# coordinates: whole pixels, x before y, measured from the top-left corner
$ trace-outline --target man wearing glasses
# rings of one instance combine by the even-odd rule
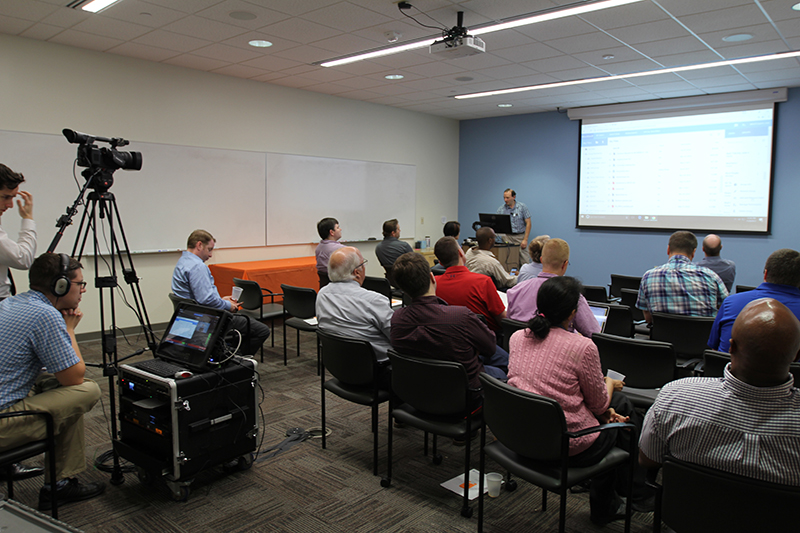
[[[49,479],[47,470],[44,487],[40,491],[39,510],[51,509],[50,491],[55,490],[59,505],[90,498],[103,493],[105,486],[102,482],[81,484],[74,476],[86,468],[83,415],[91,409],[100,398],[100,389],[94,381],[85,379],[85,365],[75,337],[75,330],[82,317],[79,305],[86,286],[79,262],[63,254],[46,253],[34,260],[29,273],[30,291],[0,301],[0,413],[32,410],[49,412],[54,420],[57,479]],[[45,423],[42,418],[26,416],[0,419],[0,452],[45,437]]]
[[[359,250],[353,247],[338,248],[331,256],[328,265],[328,274],[331,282],[319,291],[316,302],[316,311],[319,329],[337,335],[364,340],[370,342],[379,361],[387,358],[387,351],[391,347],[390,338],[392,310],[389,299],[384,295],[365,289],[361,286],[366,276],[365,260]]]

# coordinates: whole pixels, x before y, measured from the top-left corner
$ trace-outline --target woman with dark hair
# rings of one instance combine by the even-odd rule
[[[558,401],[564,411],[568,431],[572,432],[610,422],[631,422],[641,427],[641,418],[625,396],[617,393],[623,389],[623,382],[603,376],[598,351],[591,339],[569,331],[576,312],[582,286],[574,277],[559,276],[547,280],[541,287],[537,296],[538,310],[528,324],[528,328],[517,332],[510,339],[508,384]],[[598,462],[618,443],[628,450],[629,431],[610,430],[570,439],[570,466],[589,466]],[[598,525],[604,525],[613,520],[624,517],[624,501],[615,493],[617,474],[613,472],[592,479],[590,494],[591,520]],[[642,472],[636,479],[636,494],[643,497],[634,498],[634,509],[644,511],[651,510],[652,503],[643,501],[651,495],[644,485],[644,476]]]

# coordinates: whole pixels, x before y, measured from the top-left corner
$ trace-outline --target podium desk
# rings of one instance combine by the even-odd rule
[[[307,257],[243,262],[214,264],[209,267],[221,296],[227,296],[231,294],[233,286],[233,278],[237,278],[255,281],[263,288],[276,293],[281,293],[280,287],[282,283],[294,286],[310,288],[318,291],[319,285],[319,279],[317,273],[315,256]],[[282,303],[282,297],[277,297],[274,303]]]

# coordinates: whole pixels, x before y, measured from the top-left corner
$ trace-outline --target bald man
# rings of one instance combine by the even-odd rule
[[[682,460],[769,482],[800,486],[800,394],[789,371],[790,363],[797,359],[800,348],[800,322],[789,309],[775,299],[763,298],[746,305],[734,323],[731,342],[731,362],[726,367],[723,378],[687,378],[671,382],[664,387],[646,416],[640,443],[640,464],[649,467],[659,467],[666,454]]]
[[[366,262],[358,249],[351,247],[342,247],[333,252],[327,265],[327,271],[331,282],[319,291],[316,302],[316,312],[319,329],[337,335],[365,340],[370,342],[379,360],[388,360],[387,351],[391,347],[390,336],[392,311],[389,299],[384,295],[365,289],[361,286],[366,276],[365,267]]]
[[[569,264],[570,250],[568,243],[562,239],[547,239],[542,249],[541,259],[542,271],[537,277],[523,281],[507,291],[508,303],[507,313],[508,318],[526,322],[532,318],[537,310],[537,296],[539,289],[544,282],[551,278],[565,275]],[[584,296],[580,295],[576,315],[570,326],[570,331],[577,331],[588,338],[594,333],[600,332],[600,327],[590,308]]]
[[[486,275],[492,277],[497,289],[503,290],[513,286],[517,283],[517,278],[506,271],[490,250],[494,245],[496,238],[494,230],[489,227],[481,227],[476,232],[476,239],[479,245],[470,249],[465,256],[466,267],[472,272]]]
[[[704,259],[697,263],[700,266],[706,267],[713,271],[720,277],[729,293],[732,289],[736,273],[736,265],[732,260],[721,258],[720,254],[722,247],[722,243],[720,237],[714,234],[709,234],[704,239],[702,243],[702,249],[705,255]]]

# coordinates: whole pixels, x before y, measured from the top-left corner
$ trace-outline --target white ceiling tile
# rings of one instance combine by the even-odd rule
[[[2,11],[2,15],[34,22],[40,21],[49,15],[59,10],[58,6],[34,0],[2,0],[0,7]]]
[[[199,16],[191,15],[166,25],[162,29],[172,32],[189,36],[193,36],[202,35],[204,39],[214,41],[229,39],[237,35],[243,34],[247,31],[243,28],[222,22],[207,19]]]
[[[678,23],[671,19],[666,19],[653,22],[618,28],[610,30],[609,33],[616,38],[626,43],[635,45],[640,43],[664,40],[668,39],[685,37],[691,34]]]
[[[228,64],[227,62],[211,58],[198,56],[190,54],[180,54],[162,62],[169,64],[198,70],[209,71],[220,68]]]
[[[261,31],[250,31],[237,35],[231,38],[219,41],[220,43],[248,50],[257,49],[248,43],[253,40],[267,40],[273,44],[267,49],[272,53],[300,46],[301,43],[272,35]]]
[[[228,63],[237,63],[259,57],[263,54],[257,50],[261,49],[251,48],[251,50],[244,49],[223,44],[215,44],[193,50],[193,55],[214,59]]]
[[[594,32],[594,33],[582,35],[581,38],[563,38],[548,40],[545,44],[560,51],[568,54],[584,52],[596,49],[603,49],[618,46],[619,42],[611,37],[601,32]]]
[[[767,21],[763,14],[753,2],[749,4],[721,9],[709,12],[685,16],[680,18],[681,22],[685,25],[692,31],[696,33],[723,30],[727,28],[742,28],[750,25],[761,24]]]
[[[716,49],[727,59],[733,59],[747,57],[751,57],[775,53],[792,51],[781,41],[758,42],[752,43],[750,41],[737,45]]]
[[[373,48],[375,47],[375,43],[367,39],[349,34],[341,34],[314,42],[315,47],[326,51],[327,54],[334,55],[343,55],[350,54]]]
[[[797,37],[800,36],[800,21],[796,20],[790,20],[784,21],[776,22],[776,25],[781,35],[785,38]]]
[[[391,22],[393,19],[370,9],[353,4],[349,2],[341,2],[334,5],[326,7],[303,14],[303,18],[310,21],[345,32],[349,32],[364,28],[366,26],[374,26]]]
[[[306,44],[326,39],[332,37],[341,33],[341,32],[304,19],[292,18],[273,24],[264,27],[259,30],[267,34]]]
[[[255,77],[265,73],[263,70],[239,64],[234,65],[230,65],[216,69],[211,72],[247,79]]]
[[[243,62],[244,65],[269,71],[279,71],[297,66],[300,64],[295,61],[278,57],[271,55],[263,55],[265,56]]]
[[[593,33],[597,31],[595,27],[578,17],[571,17],[560,19],[519,27],[514,30],[541,42],[550,40],[571,37]]]
[[[27,29],[18,35],[23,37],[41,40],[48,40],[64,30],[63,28],[47,24],[37,23]],[[4,33],[13,33],[2,28],[2,23],[3,17],[0,17],[0,30]]]
[[[123,41],[117,39],[89,34],[84,32],[78,32],[67,29],[50,39],[51,42],[100,51],[105,51],[116,46],[120,45]]]
[[[614,8],[602,10],[582,15],[578,17],[606,31],[621,27],[641,25],[661,20],[668,19],[669,15],[649,1],[645,1]],[[611,34],[616,34],[612,30]]]
[[[667,0],[669,1],[658,1],[666,10],[674,16],[679,17],[700,13],[707,13],[728,8],[732,6],[753,5],[753,0],[705,0],[701,1],[693,0]]]
[[[708,50],[671,55],[658,56],[660,55],[649,56],[653,59],[664,66],[665,68],[672,67],[692,65],[721,61],[723,58],[712,52]]]
[[[526,61],[523,65],[539,73],[556,72],[562,70],[574,69],[587,67],[587,63],[568,55],[560,55],[560,56],[532,61]]]
[[[564,57],[562,52],[542,43],[535,43],[516,47],[503,49],[495,51],[490,50],[490,52],[497,56],[508,60],[517,63],[539,59],[558,57]]]
[[[139,0],[127,0],[114,4],[102,12],[102,17],[126,21],[154,28],[162,27],[186,16],[185,12],[180,11],[163,6],[152,4]]]
[[[29,20],[5,16],[0,13],[0,32],[11,35],[18,35],[35,26],[43,26],[40,24],[36,24]],[[47,39],[49,37],[38,37],[35,35],[30,35],[30,37],[35,38]],[[59,27],[59,31],[63,30]],[[40,32],[43,34],[48,32]]]
[[[209,40],[204,40],[193,37],[164,30],[158,29],[136,39],[132,42],[172,50],[179,52],[188,52],[208,46],[212,42]]]
[[[188,14],[195,13],[219,2],[219,0],[143,0],[143,3],[148,4],[152,4],[156,6],[166,7],[183,12]]]
[[[40,20],[41,22],[62,27],[63,28],[69,28],[78,23],[89,18],[94,15],[79,9],[72,9],[64,7],[57,10]]]
[[[658,70],[662,67],[650,60],[644,59],[634,61],[622,62],[610,64],[599,64],[595,66],[615,75],[642,72],[654,70]]]
[[[267,51],[267,54],[304,63],[309,64],[322,60],[329,53],[313,46],[296,46],[285,50],[277,51],[271,53]]]
[[[262,5],[258,5],[240,0],[225,0],[200,11],[196,13],[197,16],[253,30],[287,19],[289,15],[272,9],[268,9]],[[250,13],[256,17],[249,20],[242,20],[234,18],[229,15],[234,12],[243,12]]]
[[[132,40],[152,30],[149,27],[114,19],[106,18],[92,17],[77,24],[72,27],[73,30],[124,40]]]
[[[297,16],[333,4],[340,2],[342,0],[268,0],[269,8],[294,16]],[[264,0],[246,0],[250,3],[257,5],[264,5]]]
[[[470,71],[458,66],[457,64],[449,62],[433,62],[425,64],[407,67],[403,69],[421,76],[427,77],[448,76],[457,76]]]
[[[746,74],[748,80],[755,83],[768,82],[772,80],[782,81],[783,80],[792,80],[791,86],[797,84],[800,80],[800,66],[796,66],[795,68],[783,69],[776,71],[770,71],[754,72]]]
[[[120,55],[157,62],[163,61],[172,57],[174,57],[179,54],[172,50],[163,49],[131,42],[127,42],[108,50],[108,52]]]
[[[733,75],[695,79],[691,80],[693,85],[701,89],[705,89],[719,87],[727,87],[743,85],[747,85],[748,89],[743,90],[751,90],[755,88],[754,86],[750,84],[741,76],[735,74]]]

